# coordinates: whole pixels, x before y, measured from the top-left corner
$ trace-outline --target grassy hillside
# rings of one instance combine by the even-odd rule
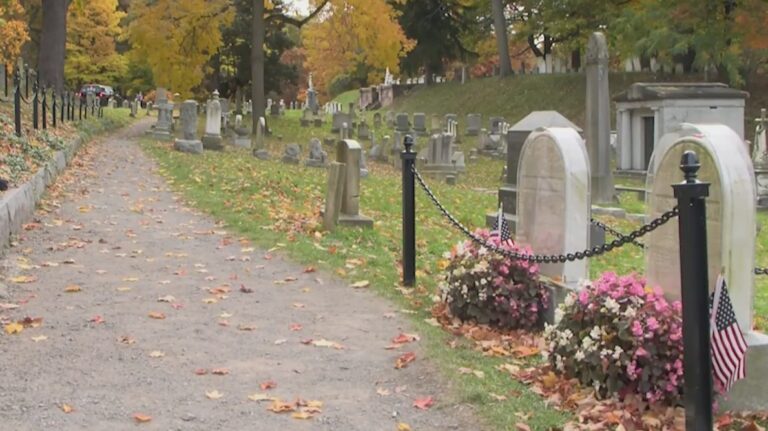
[[[456,113],[462,118],[465,114],[474,112],[483,114],[484,125],[490,116],[501,116],[513,124],[532,111],[539,110],[556,110],[583,128],[584,116],[586,82],[584,74],[569,74],[521,75],[503,79],[489,78],[472,80],[463,85],[459,83],[438,84],[430,87],[420,86],[397,99],[394,105],[383,109],[404,112],[421,112],[432,114]],[[698,80],[697,76],[657,75],[646,73],[612,73],[609,78],[611,95],[616,95],[635,82],[673,82]],[[751,95],[747,102],[747,130],[753,130],[752,118],[758,117],[760,107],[768,107],[768,78],[764,77],[760,81],[751,83],[746,89]],[[357,95],[357,91],[343,93],[336,100],[346,102]]]

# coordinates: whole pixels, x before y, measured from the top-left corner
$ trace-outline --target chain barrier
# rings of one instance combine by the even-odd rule
[[[621,239],[627,236],[615,229],[614,229],[606,224],[599,221],[593,218],[590,221],[592,225],[596,226],[605,232],[612,235],[617,238]],[[637,247],[644,248],[644,244],[636,240],[632,239],[630,242]]]
[[[515,252],[501,248],[487,242],[473,233],[453,216],[439,201],[414,166],[412,172],[422,188],[438,209],[450,222],[466,236],[474,242],[494,252],[515,260],[522,260],[535,263],[561,263],[595,257],[611,251],[637,239],[656,229],[678,215],[678,210],[676,206],[671,210],[666,212],[656,219],[629,234],[618,238],[609,243],[572,253],[557,255],[546,255],[524,254]]]
[[[768,276],[768,267],[755,267],[754,270],[754,274],[760,276]]]

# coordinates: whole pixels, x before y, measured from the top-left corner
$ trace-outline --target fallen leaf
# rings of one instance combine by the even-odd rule
[[[416,357],[415,353],[413,352],[406,352],[401,355],[401,356],[397,358],[395,366],[396,369],[401,369],[407,367],[409,363],[415,361]]]
[[[244,331],[253,331],[257,329],[257,327],[256,325],[248,324],[239,324],[238,327],[239,330]]]
[[[507,399],[507,397],[503,395],[499,395],[494,393],[489,393],[489,396],[495,400],[498,401],[506,401]]]
[[[354,283],[350,285],[350,287],[355,288],[366,288],[370,286],[370,282],[367,280],[363,280]]]
[[[268,410],[272,411],[276,413],[282,413],[295,411],[295,408],[293,404],[284,402],[279,400],[274,400],[268,408]]]
[[[149,356],[153,358],[160,358],[165,356],[165,353],[161,351],[153,351],[149,353]]]
[[[221,398],[225,395],[217,390],[213,390],[213,391],[206,392],[206,397],[212,400],[216,400]]]
[[[215,375],[227,375],[231,372],[226,368],[215,368],[211,370],[211,373]]]
[[[302,271],[305,273],[314,273],[316,270],[317,269],[313,266],[308,266]]]
[[[17,276],[10,279],[9,281],[13,283],[19,284],[23,284],[35,282],[37,279],[37,277],[33,275],[20,275],[22,276]]]
[[[32,337],[31,338],[34,342],[38,342],[42,341],[47,340],[48,337],[44,335],[41,335]]]
[[[295,419],[299,419],[304,420],[310,419],[314,417],[315,416],[305,411],[300,411],[302,412],[295,412],[291,414],[291,417]]]
[[[376,391],[378,395],[383,396],[389,396],[391,392],[388,389],[384,388],[377,388]]]
[[[148,314],[148,317],[153,318],[151,319],[162,320],[166,318],[166,317],[164,313],[158,312],[153,311]]]
[[[515,424],[515,430],[518,431],[531,431],[531,429],[527,424],[518,422],[518,423]]]
[[[240,292],[245,293],[252,293],[253,291],[253,289],[241,284],[240,291]]]
[[[81,288],[79,285],[73,284],[65,287],[64,292],[70,293],[81,292]]]
[[[68,404],[64,403],[63,402],[60,406],[61,410],[65,413],[70,413],[74,411],[74,408]]]
[[[148,415],[140,413],[133,413],[132,418],[138,423],[144,423],[148,422],[152,420],[152,417]]]
[[[270,380],[260,383],[260,388],[263,390],[268,390],[273,389],[277,387],[277,383],[271,380]]]
[[[287,339],[279,339],[274,342],[275,345],[281,345],[286,343],[287,341]]]
[[[412,429],[410,425],[406,423],[401,422],[397,424],[397,431],[412,431]]]
[[[316,347],[328,347],[340,350],[344,349],[344,346],[336,342],[330,341],[325,339],[322,339],[318,340],[314,340],[310,343]]]
[[[176,299],[174,296],[170,295],[166,295],[158,298],[157,301],[160,302],[172,303],[176,301]]]
[[[17,334],[21,332],[24,328],[23,325],[20,324],[16,322],[12,322],[4,326],[4,328],[5,332],[9,335]]]
[[[204,375],[208,374],[208,370],[204,368],[197,368],[199,369],[195,369],[194,372],[197,375]]]
[[[413,405],[416,408],[422,410],[426,410],[433,406],[434,402],[433,398],[430,396],[426,396],[428,397],[419,398],[414,400]]]
[[[258,402],[263,401],[273,401],[274,399],[275,398],[270,396],[265,393],[258,393],[250,395],[248,397],[249,400]]]
[[[292,323],[289,327],[290,330],[293,331],[299,331],[303,328],[301,324],[297,323]]]
[[[420,339],[418,335],[415,334],[401,333],[400,334],[392,339],[392,343],[397,344],[404,344],[419,340]]]

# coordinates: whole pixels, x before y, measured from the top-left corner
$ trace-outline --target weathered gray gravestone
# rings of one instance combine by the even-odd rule
[[[373,114],[373,122],[374,128],[376,128],[377,129],[382,127],[382,118],[381,113],[377,112]]]
[[[305,166],[312,167],[325,167],[327,164],[327,153],[323,150],[321,141],[316,138],[312,138],[309,145],[309,153],[308,158],[305,162]]]
[[[334,230],[339,220],[339,218],[344,189],[346,172],[346,165],[338,162],[331,162],[329,169],[325,208],[323,216],[323,225],[325,229],[330,231]]]
[[[592,173],[592,203],[612,203],[615,193],[611,169],[610,123],[609,60],[609,54],[605,36],[599,32],[595,32],[589,37],[586,54],[586,138]]]
[[[370,129],[368,125],[365,120],[363,120],[358,124],[357,135],[358,139],[362,140],[366,140],[370,138]]]
[[[250,130],[249,132],[248,128],[243,126],[243,120],[242,115],[237,114],[235,118],[235,122],[234,133],[235,133],[234,142],[235,146],[241,148],[251,148],[252,144]]]
[[[501,128],[503,123],[505,122],[503,117],[491,117],[489,122],[490,124],[490,134],[494,134],[497,135],[501,133]]]
[[[423,113],[414,113],[413,118],[413,129],[416,134],[421,135],[427,135],[426,119],[426,115]]]
[[[373,228],[373,220],[360,214],[360,193],[361,191],[360,184],[362,149],[358,142],[353,140],[340,140],[337,145],[337,162],[344,164],[346,173],[343,187],[339,218],[338,220],[339,224],[357,226],[369,228]]]
[[[253,155],[258,158],[262,160],[267,160],[270,158],[269,153],[265,147],[265,143],[266,123],[264,117],[260,117],[257,125],[256,136],[254,145],[253,150]]]
[[[203,153],[203,145],[201,141],[197,139],[197,109],[198,105],[196,101],[192,100],[187,100],[181,104],[181,118],[183,133],[183,139],[175,139],[174,147],[177,151],[198,154]]]
[[[221,125],[222,113],[218,90],[214,90],[213,95],[213,99],[209,100],[206,109],[206,118],[205,133],[202,139],[202,142],[205,149],[214,150],[223,150],[221,131]]]
[[[301,149],[299,145],[295,143],[291,143],[286,146],[283,153],[282,162],[288,164],[299,164],[300,158]]]
[[[430,117],[430,134],[434,134],[439,133],[443,130],[442,124],[440,118],[437,114],[432,114]]]
[[[407,113],[398,113],[395,118],[395,130],[399,132],[406,133],[410,131],[410,125],[409,118]]]
[[[331,133],[340,133],[341,129],[344,124],[351,124],[351,116],[348,114],[340,111],[332,114]]]
[[[391,128],[395,126],[395,113],[392,111],[387,111],[385,115],[385,118],[387,126]]]
[[[133,101],[130,106],[131,110],[130,116],[134,118],[137,117],[138,113],[139,102],[137,101]]]
[[[467,118],[466,135],[469,136],[475,136],[479,135],[482,125],[482,118],[481,114],[475,114],[469,113],[471,114],[467,114]]]
[[[590,186],[589,163],[583,141],[576,131],[570,128],[547,128],[533,131],[526,140],[521,153],[518,174],[518,203],[517,242],[529,245],[539,254],[565,254],[586,249],[589,245],[590,207],[589,190]],[[589,275],[586,260],[571,262],[541,265],[541,273],[574,288]],[[565,292],[554,292],[555,305],[564,298]]]

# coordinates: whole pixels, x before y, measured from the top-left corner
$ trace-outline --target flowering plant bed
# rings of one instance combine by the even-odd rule
[[[556,371],[577,379],[584,385],[592,386],[601,397],[616,394],[621,398],[636,393],[648,402],[663,401],[675,403],[681,395],[683,375],[682,350],[682,322],[679,302],[668,303],[659,288],[646,287],[644,279],[635,275],[621,276],[607,272],[594,282],[588,283],[577,293],[570,293],[555,314],[556,324],[545,328],[546,349],[545,356]]]
[[[549,293],[539,280],[538,266],[529,262],[510,259],[468,240],[457,244],[444,256],[447,260],[444,271],[444,277],[440,285],[441,297],[448,307],[452,315],[462,321],[472,321],[503,329],[532,329],[541,327],[543,312],[547,306]],[[487,242],[503,249],[520,253],[532,254],[529,248],[521,246],[510,240],[503,241],[497,236],[491,235],[486,229],[478,229],[475,234]]]

